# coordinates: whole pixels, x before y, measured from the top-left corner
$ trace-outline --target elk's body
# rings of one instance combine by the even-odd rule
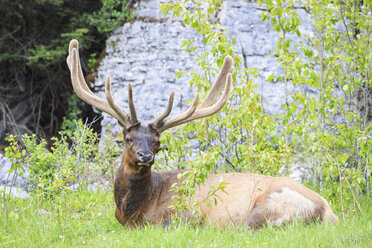
[[[290,178],[284,177],[273,177],[247,173],[224,173],[209,175],[204,185],[197,189],[195,196],[198,201],[205,202],[212,186],[218,186],[221,180],[228,183],[225,189],[228,194],[218,191],[218,204],[211,207],[202,204],[200,209],[204,219],[208,222],[219,226],[230,225],[246,225],[255,228],[265,225],[268,221],[275,226],[299,220],[307,223],[319,219],[325,222],[337,222],[337,218],[333,213],[328,204],[321,196]],[[176,193],[169,190],[172,184],[179,182],[178,176],[183,170],[160,172],[151,172],[150,167],[143,170],[137,171],[130,166],[122,164],[117,173],[114,188],[114,193],[116,206],[115,215],[119,222],[127,227],[148,222],[154,224],[160,224],[167,225],[175,212],[168,207],[176,202],[171,197]],[[186,219],[197,217],[184,213]]]
[[[130,116],[112,99],[109,76],[106,80],[106,96],[107,102],[94,95],[86,84],[81,69],[78,52],[78,44],[77,40],[71,40],[67,62],[70,69],[73,86],[76,93],[83,100],[117,119],[123,127],[123,132],[126,146],[122,158],[121,164],[116,174],[114,189],[114,198],[116,206],[115,215],[119,222],[126,226],[133,226],[148,222],[154,224],[168,224],[175,213],[168,207],[176,202],[171,198],[176,193],[169,190],[174,183],[181,183],[177,176],[181,171],[152,172],[151,168],[155,160],[155,155],[160,148],[159,135],[166,129],[200,118],[212,115],[219,111],[226,102],[232,87],[232,57],[227,57],[216,80],[207,96],[202,103],[198,105],[199,99],[197,94],[189,110],[182,113],[170,116],[174,95],[172,91],[166,110],[151,123],[143,127],[138,120],[133,101],[131,85],[128,83],[128,99],[130,111]],[[324,222],[331,222],[336,223],[338,219],[329,206],[326,200],[316,193],[290,178],[280,177],[274,177],[245,173],[210,174],[204,184],[197,189],[195,196],[198,201],[205,202],[211,187],[218,186],[221,180],[227,183],[225,189],[226,193],[218,191],[218,204],[208,208],[204,203],[200,207],[202,218],[216,225],[246,225],[254,228],[263,226],[269,222],[277,226],[299,220],[307,223],[318,219]],[[190,212],[183,213],[186,219],[195,218]],[[217,100],[219,94],[224,86],[223,95]]]

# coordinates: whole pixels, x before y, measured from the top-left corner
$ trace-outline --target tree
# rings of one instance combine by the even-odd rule
[[[61,125],[63,117],[68,115],[68,101],[72,94],[69,72],[66,65],[65,60],[69,42],[72,38],[79,39],[83,45],[82,50],[85,54],[82,58],[91,58],[82,62],[83,70],[89,73],[96,70],[96,61],[104,47],[107,35],[118,25],[129,17],[127,1],[111,0],[98,1],[86,0],[81,1],[67,0],[32,0],[28,1],[12,0],[1,0],[1,7],[0,12],[2,20],[0,42],[0,65],[2,69],[0,73],[0,109],[2,116],[0,123],[0,140],[3,140],[6,133],[20,134],[26,132],[35,133],[39,136],[49,136],[55,134]],[[84,112],[92,112],[86,105]]]

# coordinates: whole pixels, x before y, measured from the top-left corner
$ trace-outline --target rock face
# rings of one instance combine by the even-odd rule
[[[204,48],[203,42],[197,34],[176,19],[165,19],[158,9],[162,1],[150,0],[148,1],[140,1],[135,4],[136,14],[136,19],[117,28],[107,42],[106,56],[102,61],[99,68],[98,77],[93,85],[98,96],[104,97],[104,82],[107,75],[111,75],[112,90],[115,100],[128,111],[127,96],[127,83],[133,83],[133,94],[139,120],[143,123],[147,123],[153,120],[155,114],[161,113],[166,105],[171,91],[175,89],[176,95],[173,113],[184,111],[186,107],[186,102],[195,97],[187,79],[183,77],[177,80],[175,71],[198,70],[195,61],[197,54],[185,52],[181,46],[184,39],[193,39],[201,52]],[[236,52],[244,56],[247,67],[253,67],[261,69],[257,78],[251,79],[259,86],[258,90],[265,104],[265,111],[269,114],[279,113],[284,102],[284,84],[279,82],[267,82],[267,77],[273,74],[281,74],[281,69],[275,57],[269,54],[275,47],[278,36],[276,32],[272,31],[271,25],[267,22],[261,22],[260,14],[263,10],[258,8],[256,4],[248,1],[236,0],[224,1],[224,5],[218,13],[217,20],[230,31],[230,35],[235,37],[237,43]],[[5,185],[10,167],[10,161],[0,154],[0,185]],[[112,127],[111,132],[116,135],[120,130],[117,121],[104,113],[101,123],[104,129],[107,125]],[[304,28],[301,32],[308,32],[311,27],[310,19],[304,11],[299,10]],[[22,188],[26,187],[25,178],[18,177],[14,184]],[[294,37],[290,37],[295,43],[299,41]],[[296,168],[292,173],[298,174]]]
[[[132,82],[135,103],[139,120],[143,123],[147,123],[153,120],[154,115],[162,112],[166,105],[171,90],[176,90],[175,106],[172,113],[180,112],[185,109],[185,102],[192,99],[194,95],[186,78],[176,79],[175,71],[198,70],[195,61],[197,54],[185,52],[181,46],[183,39],[195,39],[198,47],[202,50],[204,46],[203,41],[190,28],[186,27],[177,19],[165,19],[158,9],[161,1],[151,0],[138,2],[134,5],[137,15],[134,21],[117,28],[107,42],[106,56],[101,62],[97,78],[94,85],[98,95],[104,97],[104,82],[107,75],[111,75],[112,90],[115,98],[121,106],[128,110],[127,99],[127,84]],[[230,35],[234,35],[237,42],[236,51],[246,58],[245,64],[249,67],[255,67],[261,70],[257,78],[253,80],[258,86],[268,114],[274,114],[279,112],[284,101],[284,88],[283,83],[270,83],[266,80],[268,76],[281,73],[281,69],[277,61],[270,53],[275,47],[278,36],[272,29],[270,23],[261,21],[260,15],[263,10],[254,3],[246,1],[224,1],[224,5],[218,13],[217,20],[230,31]],[[102,126],[111,125],[113,134],[120,131],[116,120],[103,113]],[[311,23],[306,13],[299,11],[305,28],[310,29]],[[290,37],[297,43],[296,37]]]
[[[107,75],[111,75],[112,90],[114,99],[129,112],[127,97],[127,84],[132,82],[133,88],[133,95],[138,117],[142,123],[147,123],[153,120],[155,114],[159,114],[164,110],[170,94],[172,90],[176,90],[176,96],[173,112],[179,112],[185,108],[185,101],[189,100],[194,97],[192,90],[185,79],[176,79],[175,70],[191,70],[196,69],[196,65],[194,64],[195,54],[186,53],[181,47],[183,39],[192,39],[196,37],[196,34],[184,27],[179,21],[175,21],[162,19],[157,9],[160,4],[156,1],[151,1],[147,2],[141,2],[136,4],[137,14],[137,20],[131,23],[127,23],[123,26],[117,28],[107,42],[107,47],[106,51],[107,55],[100,65],[98,74],[98,78],[95,82],[95,88],[102,89],[98,91],[98,95],[104,96],[104,83]],[[111,125],[113,134],[120,131],[116,120],[104,114],[102,122],[102,126]]]
[[[4,156],[0,153],[0,194],[4,191],[5,193],[10,195],[11,197],[24,198],[28,197],[28,193],[25,190],[27,186],[27,172],[26,170],[22,177],[17,174],[13,173],[8,173],[11,168],[11,163],[9,159]]]

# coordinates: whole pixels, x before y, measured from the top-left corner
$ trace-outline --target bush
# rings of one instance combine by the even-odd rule
[[[368,13],[368,8],[353,0],[347,2],[327,1],[304,1],[302,6],[292,1],[259,1],[260,5],[264,4],[267,10],[262,13],[262,20],[270,20],[279,37],[277,47],[273,52],[283,69],[283,75],[271,75],[267,81],[275,80],[282,81],[286,90],[289,84],[296,86],[305,84],[318,91],[318,96],[314,99],[300,90],[286,91],[282,113],[275,116],[269,116],[264,112],[259,95],[254,92],[255,85],[252,80],[259,71],[255,68],[242,68],[242,59],[234,50],[235,41],[228,38],[226,29],[210,21],[223,2],[206,0],[201,2],[189,1],[174,1],[161,5],[160,10],[166,15],[177,16],[202,37],[207,47],[207,51],[199,55],[197,60],[201,74],[191,72],[190,85],[205,93],[210,87],[210,77],[214,78],[226,55],[231,55],[235,60],[234,90],[228,104],[217,115],[190,123],[174,131],[180,134],[178,139],[169,134],[165,133],[162,138],[169,151],[163,151],[162,161],[167,164],[174,167],[190,168],[183,186],[174,189],[192,198],[193,188],[202,182],[209,172],[244,171],[277,176],[280,168],[287,174],[291,165],[300,159],[313,166],[312,180],[309,185],[336,201],[352,200],[358,208],[358,195],[370,192],[371,174],[372,142],[370,109],[372,105],[370,96],[372,85],[369,71],[371,58],[371,48],[370,37],[372,20]],[[296,10],[299,6],[308,10],[314,22],[314,33],[303,38],[303,44],[293,45],[287,34],[302,35],[299,29],[301,22]],[[197,150],[189,151],[190,140],[196,136],[200,142]],[[187,51],[197,51],[190,39],[182,43]],[[184,157],[204,157],[209,154],[208,159],[195,159],[188,163]],[[174,208],[182,209],[182,197]],[[178,77],[186,73],[177,72]]]
[[[54,195],[58,194],[66,188],[74,184],[83,182],[88,169],[92,166],[92,160],[94,155],[97,151],[97,134],[93,132],[90,128],[86,126],[80,121],[76,123],[76,128],[75,132],[60,132],[60,138],[53,138],[53,146],[48,150],[46,141],[42,139],[38,141],[35,135],[30,136],[26,134],[22,138],[25,145],[26,156],[25,163],[29,170],[29,177],[31,186],[34,192],[40,192],[47,195]]]

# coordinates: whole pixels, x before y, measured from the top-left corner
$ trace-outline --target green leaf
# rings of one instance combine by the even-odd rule
[[[313,51],[310,49],[306,47],[305,48],[304,46],[303,51],[306,57],[311,58],[313,55]]]
[[[276,77],[274,75],[270,75],[267,80],[268,82],[275,81],[276,81]]]

